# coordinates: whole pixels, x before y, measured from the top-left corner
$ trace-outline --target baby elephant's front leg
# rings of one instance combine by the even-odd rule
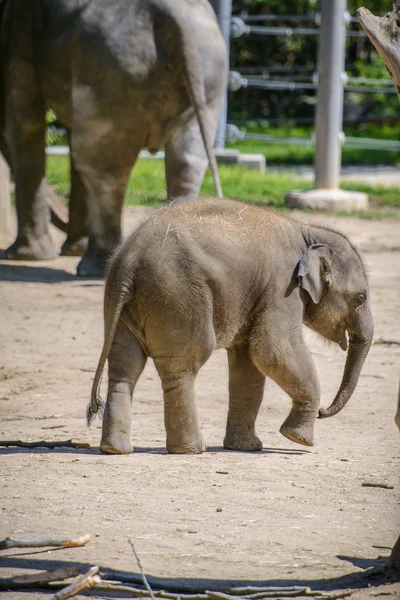
[[[317,416],[320,399],[320,393],[318,380],[315,368],[304,342],[297,339],[296,344],[286,343],[285,352],[278,351],[274,356],[270,351],[264,353],[260,348],[254,349],[253,358],[259,369],[272,379],[292,398],[293,404],[290,412],[280,429],[280,433],[292,441],[307,446],[313,446],[313,435],[315,420]],[[285,363],[280,357],[285,356]]]
[[[120,320],[118,326],[108,360],[109,364],[109,374],[108,393],[103,422],[100,450],[105,453],[114,454],[127,454],[132,452],[131,431],[131,406],[133,392],[137,381],[146,363],[147,358],[137,340]]]

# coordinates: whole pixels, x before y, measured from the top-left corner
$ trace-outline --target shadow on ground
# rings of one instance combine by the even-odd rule
[[[355,565],[363,565],[363,570],[354,572],[343,576],[332,578],[302,579],[283,579],[279,578],[264,580],[233,579],[229,580],[202,578],[168,578],[146,575],[148,581],[153,590],[163,590],[180,594],[196,594],[211,590],[223,592],[227,592],[234,587],[250,586],[255,587],[287,587],[300,586],[309,587],[313,590],[328,591],[349,589],[362,589],[384,585],[400,581],[400,573],[387,568],[387,557],[380,557],[373,559],[343,556],[338,556],[341,560],[349,562]],[[32,558],[32,556],[47,553],[49,549],[32,552],[24,552],[1,557],[0,568],[14,569],[26,569],[38,571],[69,567],[78,567],[82,573],[86,573],[92,565],[87,563],[43,558]],[[142,574],[124,571],[117,571],[100,564],[100,571],[103,579],[116,581],[137,586],[143,586]],[[102,597],[112,597],[116,595],[102,591]],[[52,549],[52,553],[62,552],[62,548]],[[126,597],[130,594],[118,593],[117,597]],[[30,592],[29,588],[18,591]]]
[[[8,264],[4,262],[0,264],[0,281],[31,282],[51,284],[55,284],[63,282],[72,281],[82,282],[82,285],[89,286],[103,285],[104,279],[99,277],[79,277],[61,269],[42,266],[38,266],[37,263],[31,266],[26,264],[22,265],[13,263]]]
[[[23,454],[31,453],[40,454],[47,454],[50,452],[60,454],[101,454],[99,447],[93,446],[89,448],[69,447],[67,441],[65,446],[61,446],[51,447],[52,441],[48,440],[44,440],[28,443],[37,444],[33,447],[25,447],[21,445],[25,442],[20,440],[16,441],[10,441],[0,440],[0,455]],[[284,448],[276,448],[264,447],[262,451],[256,453],[260,455],[279,454],[293,456],[312,453],[308,450]],[[175,455],[168,454],[165,447],[134,447],[132,454],[153,454],[168,455],[170,458],[174,456],[183,456],[179,454]],[[214,454],[217,453],[232,453],[232,451],[218,446],[207,447],[206,453]],[[233,451],[237,453],[248,454],[247,452]],[[55,444],[60,444],[60,441],[56,441]]]

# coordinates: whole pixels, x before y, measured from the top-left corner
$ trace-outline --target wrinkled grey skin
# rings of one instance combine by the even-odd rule
[[[146,148],[153,152],[164,146],[168,197],[182,201],[196,199],[209,159],[214,175],[218,194],[222,195],[212,147],[227,79],[227,52],[214,13],[207,0],[117,0],[0,0],[2,70],[0,80],[0,117],[16,184],[18,237],[6,253],[12,259],[50,259],[56,253],[49,232],[48,188],[45,181],[45,110],[50,106],[68,130],[72,164],[68,235],[62,250],[63,254],[78,255],[86,251],[78,267],[78,275],[102,275],[106,258],[119,242],[121,235],[121,211],[128,178],[140,150]]]
[[[400,572],[400,535],[399,535],[395,544],[392,550],[389,562],[390,567]],[[400,380],[399,382],[398,396],[397,403],[397,408],[395,416],[395,422],[400,432]]]
[[[374,16],[367,8],[362,7],[357,10],[357,15],[360,23],[371,41],[382,58],[396,88],[400,100],[400,29],[399,25],[400,21],[400,0],[396,0],[393,4],[392,10],[383,17]]]
[[[149,356],[153,358],[164,392],[167,450],[172,453],[198,453],[206,449],[198,425],[194,388],[197,373],[216,348],[227,348],[229,367],[229,409],[224,448],[246,451],[262,450],[262,444],[255,431],[255,422],[262,399],[266,375],[278,383],[292,398],[294,406],[279,431],[288,438],[303,445],[313,445],[314,418],[334,415],[345,405],[355,389],[361,369],[373,339],[373,321],[370,309],[368,285],[362,260],[344,235],[324,228],[307,226],[268,210],[228,200],[204,199],[187,204],[175,205],[158,212],[138,228],[115,254],[109,266],[105,292],[105,340],[94,380],[88,414],[89,422],[101,406],[99,391],[101,375],[107,358],[109,382],[100,449],[107,453],[131,453],[131,404],[134,388]],[[349,345],[342,383],[329,409],[319,409],[320,391],[315,368],[303,339],[303,323],[346,350],[348,335]]]

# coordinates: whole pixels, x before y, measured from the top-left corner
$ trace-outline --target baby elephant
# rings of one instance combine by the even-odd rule
[[[292,409],[279,430],[285,437],[304,445],[313,445],[314,418],[331,416],[339,412],[353,393],[373,338],[373,325],[365,270],[359,254],[344,235],[326,228],[306,225],[269,210],[229,200],[203,199],[191,203],[173,205],[158,212],[137,228],[115,254],[109,265],[105,291],[105,340],[94,379],[88,414],[88,423],[102,406],[99,394],[101,376],[107,358],[109,381],[100,448],[103,453],[131,453],[131,405],[134,388],[148,357],[152,358],[162,381],[168,453],[200,453],[206,449],[199,429],[195,398],[195,381],[198,371],[216,348],[227,348],[229,367],[229,408],[224,448],[245,451],[262,450],[262,443],[255,433],[255,423],[262,399],[266,375],[278,383],[293,400]],[[315,368],[303,339],[302,323],[346,350],[349,343],[343,378],[338,392],[329,409],[319,409],[320,391]]]

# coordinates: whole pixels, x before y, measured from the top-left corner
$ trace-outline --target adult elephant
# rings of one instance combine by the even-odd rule
[[[196,198],[209,160],[218,195],[222,195],[212,147],[227,79],[227,52],[213,11],[207,0],[42,0],[0,0],[1,16],[1,106],[2,128],[15,180],[18,223],[18,238],[6,251],[7,258],[40,260],[53,258],[56,253],[49,231],[50,211],[46,199],[49,191],[45,181],[45,111],[50,106],[68,131],[71,154],[71,188],[67,237],[62,249],[62,254],[75,255],[85,253],[78,266],[79,275],[99,275],[103,273],[105,260],[121,238],[121,212],[129,175],[141,149],[147,147],[152,153],[165,146],[165,166],[168,197],[182,201]]]
[[[400,0],[394,0],[392,11],[381,17],[374,16],[368,9],[362,7],[357,10],[357,15],[362,26],[371,41],[382,58],[396,88],[399,100],[400,100],[400,24],[399,20],[400,4]],[[392,550],[389,562],[390,566],[394,569],[400,571],[400,534]],[[399,384],[397,407],[395,418],[395,422],[400,431],[400,382]]]

